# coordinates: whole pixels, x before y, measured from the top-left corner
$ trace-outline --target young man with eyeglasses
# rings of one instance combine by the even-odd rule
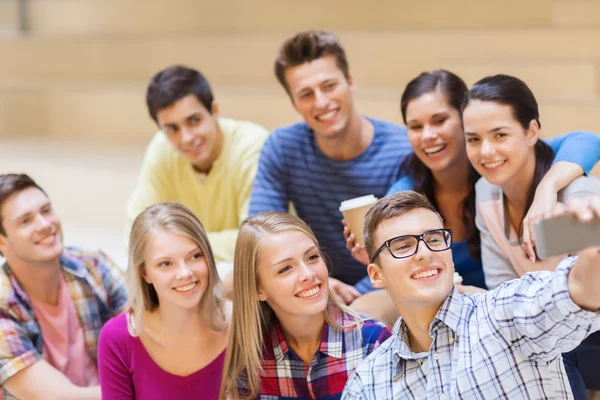
[[[347,384],[342,399],[368,399],[427,398],[450,399],[464,398],[509,399],[573,398],[561,354],[574,348],[587,336],[600,328],[600,250],[596,248],[585,249],[578,256],[565,259],[554,272],[543,271],[526,274],[521,278],[507,282],[494,290],[473,295],[460,295],[453,287],[452,232],[443,228],[442,218],[425,197],[412,191],[405,191],[380,199],[367,213],[365,242],[370,261],[368,272],[373,285],[387,290],[401,315],[394,327],[393,335],[360,364]],[[584,222],[600,216],[600,197],[592,197],[566,205],[557,204],[555,216],[568,211]]]

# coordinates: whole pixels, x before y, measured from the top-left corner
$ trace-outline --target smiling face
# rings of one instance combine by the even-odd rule
[[[368,268],[370,278],[376,288],[386,288],[395,303],[401,307],[413,306],[420,307],[438,307],[443,302],[450,292],[453,286],[454,267],[451,249],[435,252],[429,250],[420,240],[417,251],[414,255],[400,259],[393,258],[388,249],[384,249]],[[422,208],[416,208],[401,215],[384,221],[375,231],[374,242],[377,248],[387,240],[402,235],[420,235],[430,230],[443,228],[443,224],[439,217],[432,211]]]
[[[285,78],[290,95],[295,108],[299,112],[318,138],[326,140],[336,138],[345,133],[355,112],[353,97],[354,85],[351,77],[346,78],[344,74],[337,65],[334,56],[330,55],[303,64],[286,69]]]
[[[3,225],[6,235],[0,235],[0,250],[10,264],[19,262],[32,263],[43,263],[57,261],[63,250],[62,228],[59,220],[53,209],[48,197],[40,190],[34,187],[30,187],[9,196],[4,202],[0,210]]]
[[[208,286],[209,273],[205,255],[197,243],[184,236],[160,229],[154,235],[144,255],[144,262],[143,277],[148,284],[152,284],[157,294],[160,306],[169,305],[188,309],[192,309],[198,306]]]
[[[159,126],[175,149],[200,172],[208,172],[220,153],[222,145],[222,135],[218,126],[218,107],[213,102],[212,113],[208,111],[195,95],[191,94],[180,99],[171,105],[159,110],[156,115]]]
[[[328,298],[328,270],[318,248],[309,236],[299,231],[291,230],[275,234],[268,234],[261,239],[261,245],[258,257],[258,297],[260,301],[265,301],[273,310],[280,320],[293,316],[313,316],[323,312],[327,308]]]
[[[444,95],[438,89],[424,94],[410,101],[407,105],[405,114],[409,140],[415,154],[427,168],[433,171],[442,171],[453,165],[458,161],[466,157],[464,133],[462,129],[461,116],[458,111],[451,106]]]
[[[525,129],[514,117],[511,106],[489,101],[472,100],[466,108],[463,115],[467,145],[467,154],[470,161],[479,174],[493,184],[501,186],[508,185],[522,174],[534,169],[535,165],[535,153],[534,146],[538,139],[539,129],[537,122],[531,121],[529,129]]]

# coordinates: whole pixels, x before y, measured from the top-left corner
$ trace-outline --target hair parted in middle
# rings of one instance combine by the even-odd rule
[[[416,209],[426,209],[436,214],[443,223],[443,219],[431,202],[424,195],[411,190],[406,190],[381,198],[370,208],[365,217],[365,226],[364,231],[365,245],[370,261],[377,249],[378,245],[375,241],[375,233],[378,227],[384,222],[388,220],[402,215]]]
[[[329,32],[317,30],[311,30],[298,33],[294,36],[286,40],[279,49],[274,65],[274,71],[277,79],[289,95],[289,87],[285,78],[285,71],[289,68],[304,64],[330,55],[334,57],[338,68],[342,71],[347,80],[349,77],[349,67],[345,52],[340,40],[333,34]]]
[[[317,239],[307,224],[295,215],[279,212],[265,212],[246,219],[241,225],[236,242],[234,261],[233,291],[234,295],[232,319],[220,399],[229,398],[235,400],[242,398],[255,399],[260,389],[259,371],[261,367],[264,334],[270,332],[274,325],[275,314],[268,304],[258,299],[259,281],[258,269],[261,245],[266,236],[293,231],[303,232],[319,248]],[[339,326],[325,309],[325,319],[328,324],[341,329],[362,326],[363,319],[354,311],[338,302],[329,292],[329,301],[354,318],[355,324],[348,326]],[[237,381],[242,374],[247,377],[248,394],[240,394],[237,389]]]
[[[145,311],[153,311],[160,306],[158,295],[153,286],[145,281],[143,274],[145,266],[145,254],[155,234],[162,231],[170,232],[184,237],[196,243],[204,255],[208,269],[208,281],[206,291],[202,296],[200,303],[200,312],[206,325],[216,330],[226,329],[227,323],[223,308],[224,300],[221,294],[221,282],[216,269],[216,265],[208,238],[205,229],[192,211],[182,204],[175,202],[166,202],[153,205],[144,210],[134,221],[129,240],[129,255],[128,266],[125,276],[125,284],[128,296],[128,304],[126,308],[131,314],[130,320],[134,326],[129,326],[130,334],[137,335],[143,327]]]

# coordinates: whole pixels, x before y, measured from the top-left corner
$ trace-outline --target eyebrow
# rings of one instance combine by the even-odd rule
[[[449,114],[449,111],[440,111],[442,112],[438,112],[432,115],[430,118],[433,118],[438,117],[444,115],[444,116]],[[416,119],[411,119],[407,121],[407,125],[408,124],[412,122],[420,122]]]
[[[288,257],[284,259],[283,259],[272,264],[272,266],[275,266],[291,260],[294,258],[292,257]],[[314,245],[305,251],[303,255],[305,255],[315,249],[317,247]]]
[[[171,256],[158,256],[151,260],[154,262],[166,260],[168,260],[172,258]],[[199,250],[203,252],[200,246],[197,246],[192,250],[188,252],[186,256],[188,256],[193,253],[197,252]]]
[[[33,211],[29,211],[27,212],[26,212],[13,218],[14,221],[17,221],[26,217],[29,216],[35,212]],[[40,206],[38,210],[44,209],[45,208],[51,205],[51,204],[49,201]]]

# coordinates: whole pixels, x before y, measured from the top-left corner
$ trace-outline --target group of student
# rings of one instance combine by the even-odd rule
[[[423,73],[407,84],[399,106],[406,128],[359,114],[353,102],[354,83],[340,39],[324,31],[306,31],[283,42],[275,61],[275,75],[304,121],[270,132],[256,124],[223,118],[207,79],[198,71],[180,65],[167,68],[152,77],[146,96],[149,113],[160,129],[148,146],[137,185],[128,206],[128,266],[125,274],[103,253],[63,247],[61,225],[44,190],[29,175],[0,174],[0,250],[6,261],[0,273],[0,381],[5,399],[242,399],[400,399],[587,398],[586,388],[600,390],[600,332],[600,249],[588,248],[573,256],[542,260],[536,257],[533,221],[569,212],[584,222],[600,218],[600,181],[587,175],[600,158],[600,137],[591,132],[573,132],[544,142],[536,99],[524,81],[500,74],[479,80],[470,90],[456,74],[443,70]],[[364,246],[360,246],[338,212],[341,201],[370,194],[379,198],[365,217]],[[221,279],[216,268],[220,261],[233,261],[233,271]],[[454,284],[455,270],[464,278],[461,284]]]

